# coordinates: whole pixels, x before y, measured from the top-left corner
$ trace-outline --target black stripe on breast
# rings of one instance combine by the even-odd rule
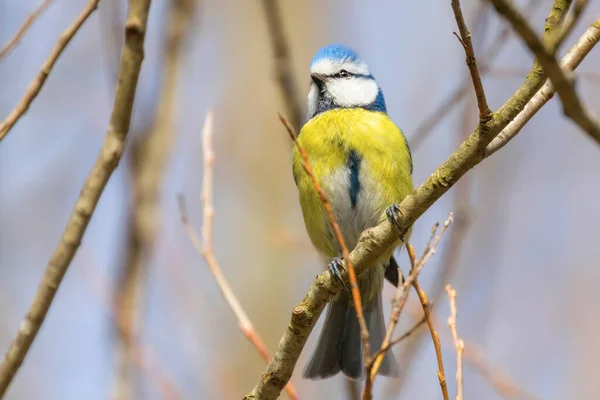
[[[356,208],[358,197],[361,187],[359,179],[359,175],[361,162],[361,157],[355,150],[351,150],[348,157],[347,166],[349,170],[349,192],[351,203],[352,209]]]

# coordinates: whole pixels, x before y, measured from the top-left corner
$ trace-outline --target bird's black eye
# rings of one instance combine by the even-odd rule
[[[338,74],[339,76],[344,78],[348,78],[350,77],[350,73],[345,70],[341,70]]]

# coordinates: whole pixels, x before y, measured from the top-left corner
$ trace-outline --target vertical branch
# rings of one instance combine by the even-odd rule
[[[125,27],[125,41],[122,53],[118,84],[116,90],[113,108],[105,141],[92,169],[87,177],[68,223],[58,245],[49,261],[35,297],[27,314],[21,323],[18,331],[0,367],[0,398],[4,396],[39,331],[62,280],[80,244],[94,210],[109,179],[119,162],[125,146],[125,140],[129,131],[131,117],[140,70],[144,55],[144,44],[150,0],[130,0],[128,15]]]
[[[303,107],[300,101],[298,86],[296,80],[294,79],[288,38],[285,34],[283,27],[282,18],[278,3],[278,0],[262,0],[262,4],[266,19],[271,46],[274,59],[274,68],[281,95],[284,101],[286,112],[291,118],[291,124],[296,129],[300,128],[303,120],[302,111]]]
[[[29,16],[13,37],[7,43],[0,51],[0,60],[14,48],[20,41],[24,35],[30,27],[49,5],[52,0],[43,0],[40,4]]]
[[[450,328],[453,338],[454,343],[457,353],[457,370],[456,374],[457,388],[457,393],[456,400],[462,400],[462,357],[463,351],[465,346],[463,340],[458,337],[456,326],[457,311],[456,302],[456,292],[449,284],[445,288],[450,300],[450,306],[451,314],[448,320],[448,324]]]
[[[148,273],[155,250],[157,235],[161,224],[160,194],[174,139],[174,112],[180,67],[185,54],[183,50],[185,41],[189,34],[197,0],[172,0],[167,18],[167,24],[163,47],[164,52],[162,85],[159,97],[157,111],[153,124],[145,134],[134,138],[131,144],[130,163],[133,204],[129,221],[125,263],[123,269],[119,271],[118,285],[123,295],[114,299],[120,310],[122,329],[117,330],[118,339],[116,344],[118,369],[115,391],[117,399],[135,398],[135,372],[132,361],[133,353],[132,338],[139,336],[143,312]]]
[[[212,246],[212,230],[214,214],[213,198],[212,194],[213,188],[214,151],[212,145],[213,117],[210,111],[206,118],[202,134],[203,163],[203,175],[202,196],[203,212],[202,241],[188,220],[185,204],[183,197],[179,197],[180,215],[182,223],[195,249],[200,253],[207,263],[228,305],[236,316],[241,331],[257,350],[266,363],[271,357],[262,339],[258,334],[231,287],[222,272]],[[295,389],[291,383],[287,383],[285,389],[291,400],[297,399]]]

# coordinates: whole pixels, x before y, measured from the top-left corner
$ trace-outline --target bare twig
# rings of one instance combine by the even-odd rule
[[[459,338],[456,327],[457,310],[456,303],[456,292],[449,284],[445,288],[450,300],[450,306],[451,314],[447,321],[450,328],[457,353],[457,370],[456,374],[457,388],[457,393],[456,400],[462,400],[463,396],[462,395],[462,356],[465,346],[463,340]]]
[[[289,41],[284,31],[282,20],[281,12],[279,8],[278,0],[262,0],[262,4],[267,24],[274,61],[275,72],[281,95],[284,101],[286,112],[290,117],[292,126],[297,130],[301,127],[303,118],[302,113],[303,108],[300,99],[297,81],[294,79]]]
[[[401,228],[399,233],[406,232],[419,217],[457,182],[465,173],[477,165],[485,158],[484,153],[487,146],[520,112],[543,85],[545,80],[544,75],[536,70],[529,74],[523,83],[516,91],[493,115],[490,128],[484,134],[476,128],[449,157],[446,161],[439,165],[425,181],[402,201],[398,218]],[[294,307],[290,322],[280,340],[278,348],[262,376],[251,392],[244,399],[275,399],[289,380],[305,343],[321,313],[332,296],[337,294],[342,288],[328,273],[321,273],[312,284],[303,300]],[[385,220],[378,226],[365,230],[361,235],[357,245],[348,256],[358,275],[370,266],[385,252],[390,250],[397,242],[399,229]],[[550,31],[559,24],[560,18],[549,18],[547,25]],[[594,42],[576,51],[588,52],[597,43]]]
[[[370,364],[370,352],[369,335],[362,307],[362,303],[355,270],[352,262],[349,257],[349,252],[340,228],[336,221],[330,204],[325,193],[314,175],[305,150],[297,140],[297,135],[294,129],[286,118],[280,114],[279,117],[299,152],[302,159],[304,169],[311,179],[315,189],[317,191],[328,216],[329,221],[334,230],[336,237],[341,248],[344,261],[349,278],[353,302],[355,307],[360,328],[365,365]]]
[[[7,54],[17,45],[24,35],[29,28],[48,6],[52,0],[43,0],[40,4],[28,17],[24,23],[19,29],[12,39],[10,39],[4,47],[0,51],[0,60]]]
[[[562,69],[557,60],[555,54],[555,49],[556,43],[551,40],[542,41],[522,14],[510,3],[504,0],[489,0],[503,17],[508,20],[529,48],[531,52],[535,54],[536,60],[540,63],[548,77],[556,89],[563,105],[563,110],[566,116],[570,118],[586,132],[596,143],[600,144],[600,121],[590,113],[586,106],[580,99],[576,91],[572,75],[569,71]]]
[[[460,102],[466,94],[470,92],[472,85],[472,79],[466,78],[456,87],[456,89],[449,95],[418,125],[409,141],[412,151],[415,152],[421,145],[433,130]],[[479,59],[483,62],[480,68],[480,76],[485,76],[490,69],[492,62],[508,42],[511,31],[509,26],[503,28]],[[527,14],[532,14],[540,4],[541,0],[530,0],[526,8]]]
[[[448,400],[448,396],[440,345],[439,338],[433,327],[426,296],[423,291],[419,288],[418,281],[418,275],[423,267],[435,252],[436,247],[445,231],[452,222],[453,216],[451,212],[436,237],[438,223],[434,227],[429,242],[425,248],[422,256],[415,262],[414,250],[410,244],[406,244],[411,263],[411,272],[406,280],[398,288],[392,301],[393,309],[388,328],[381,347],[383,348],[390,345],[391,337],[396,326],[401,312],[408,297],[408,292],[411,285],[416,289],[422,304],[427,323],[431,332],[434,343],[438,365],[438,378],[442,391],[445,400]],[[368,367],[367,374],[367,383],[374,380],[375,376],[385,353],[380,353]]]
[[[417,292],[423,309],[434,346],[438,367],[438,371],[437,375],[444,399],[447,400],[449,399],[442,356],[441,347],[439,336],[434,327],[430,312],[428,300],[424,291],[420,287],[416,278],[414,279],[413,286]]]
[[[425,314],[420,320],[407,331],[399,337],[391,341],[384,346],[381,347],[378,351],[373,354],[373,359],[376,359],[380,354],[384,354],[388,349],[397,344],[407,339],[418,330],[421,326],[425,324],[427,320]],[[433,302],[430,306],[430,310],[433,306]]]
[[[200,253],[207,263],[219,287],[224,298],[238,320],[239,326],[242,332],[267,363],[270,359],[270,355],[265,344],[256,331],[252,323],[222,272],[213,250],[212,241],[212,232],[214,209],[212,197],[213,183],[214,155],[212,144],[213,117],[210,111],[206,117],[203,129],[202,138],[203,158],[204,162],[203,169],[203,185],[202,194],[203,212],[202,241],[189,221],[187,215],[184,198],[179,196],[180,215],[182,223],[195,249]],[[288,395],[292,400],[297,398],[293,385],[289,382],[285,388]]]
[[[33,81],[29,85],[24,95],[18,104],[0,124],[0,140],[2,140],[28,109],[32,102],[38,95],[56,62],[73,37],[96,8],[100,0],[90,0],[83,11],[69,27],[63,32],[48,58],[42,66],[40,71]]]
[[[118,284],[123,294],[116,300],[123,319],[123,329],[117,330],[118,338],[116,345],[118,369],[115,391],[118,399],[135,398],[135,377],[131,362],[133,357],[130,337],[137,335],[141,325],[147,288],[148,276],[161,219],[160,196],[164,176],[171,152],[175,132],[173,111],[176,106],[176,95],[181,63],[184,56],[184,43],[189,34],[197,0],[171,0],[167,20],[162,49],[164,53],[161,86],[156,114],[150,128],[142,135],[134,136],[130,146],[129,161],[132,185],[132,203],[126,243],[126,254],[123,267],[119,271]]]
[[[19,330],[10,347],[0,368],[0,398],[4,395],[24,359],[40,328],[63,278],[79,246],[88,224],[103,191],[112,173],[117,166],[125,146],[125,140],[129,130],[136,89],[144,53],[143,48],[150,0],[131,0],[125,30],[125,43],[122,53],[119,80],[116,90],[112,113],[105,141],[92,169],[88,175],[59,244],[50,259],[30,309],[21,324]]]
[[[528,121],[553,97],[556,92],[555,86],[548,79],[544,85],[523,108],[516,118],[508,124],[488,146],[485,152],[485,157],[488,157],[503,147],[518,134]],[[561,61],[562,68],[570,70],[575,70],[591,50],[600,40],[600,19],[589,27],[568,52]]]
[[[460,0],[452,0],[452,7],[460,34],[459,39],[464,48],[466,56],[466,63],[469,69],[478,104],[479,112],[480,128],[484,127],[488,121],[492,118],[492,113],[488,105],[485,94],[473,47],[470,33],[466,25],[462,12],[460,4]]]

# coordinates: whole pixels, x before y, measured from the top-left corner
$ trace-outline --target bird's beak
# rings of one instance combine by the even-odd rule
[[[323,74],[315,73],[314,73],[310,75],[312,80],[318,87],[321,87],[325,82],[327,78],[327,76]]]

